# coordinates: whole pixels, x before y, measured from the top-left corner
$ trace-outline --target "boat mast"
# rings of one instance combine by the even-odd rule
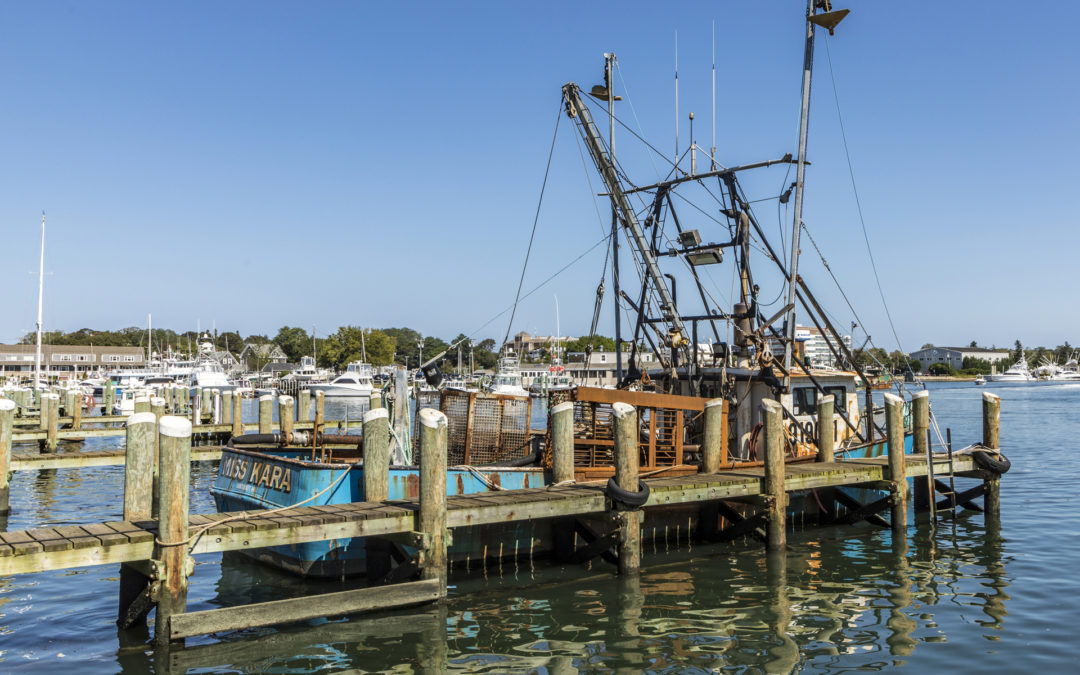
[[[611,212],[612,216],[611,223],[612,274],[613,286],[613,308],[615,316],[615,340],[616,376],[617,382],[621,382],[623,378],[622,342],[620,302],[618,216],[613,202]],[[613,144],[614,126],[613,105],[615,100],[613,82],[613,71],[616,57],[614,53],[605,53],[605,80],[609,120],[609,138],[608,147],[612,163],[614,163],[614,148]]]
[[[667,341],[672,350],[673,362],[678,349],[686,347],[687,335],[684,323],[678,312],[672,295],[657,263],[655,254],[644,235],[633,208],[621,184],[614,164],[610,156],[605,150],[592,116],[581,97],[579,88],[573,82],[563,85],[563,94],[568,116],[576,120],[579,131],[603,181],[623,226],[628,230],[632,244],[641,255],[646,276],[658,295],[661,315],[670,325]]]
[[[41,225],[41,239],[39,273],[39,281],[37,314],[36,337],[35,368],[35,379],[34,388],[40,390],[42,350],[42,327],[43,305],[43,280],[44,258],[45,232],[45,213],[43,210]]]

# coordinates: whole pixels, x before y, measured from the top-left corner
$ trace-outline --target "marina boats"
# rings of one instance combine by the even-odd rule
[[[563,85],[563,105],[592,159],[617,218],[618,232],[641,274],[639,288],[620,289],[613,273],[614,294],[636,315],[627,370],[618,373],[618,389],[575,387],[570,396],[574,406],[574,470],[577,480],[602,480],[614,475],[612,405],[619,401],[638,408],[642,475],[661,476],[700,471],[705,403],[720,400],[727,418],[722,468],[762,466],[763,400],[779,401],[787,462],[816,461],[823,429],[832,428],[837,457],[873,457],[885,453],[885,427],[875,416],[874,386],[797,269],[800,227],[793,227],[789,257],[772,247],[738,179],[746,171],[795,165],[793,222],[801,225],[814,24],[827,19],[832,28],[840,20],[810,3],[798,154],[726,168],[694,143],[687,150],[689,168],[676,163],[668,179],[635,185],[624,181],[630,163],[617,167],[592,118],[591,103],[575,83]],[[522,387],[517,359],[507,352],[485,393],[441,389],[438,406],[448,416],[449,462],[448,490],[454,495],[549,484],[550,454],[532,451],[531,400]],[[306,447],[254,445],[240,436],[225,448],[212,491],[220,511],[363,500],[363,464],[359,446],[320,452],[317,438]],[[363,545],[346,540],[247,553],[300,574],[338,575],[357,571],[364,566]],[[467,539],[454,537],[449,556],[504,557],[503,546],[524,540],[541,552],[551,545],[552,520],[543,520],[507,528],[493,527]],[[834,358],[828,368],[814,367],[795,341],[795,307],[817,327]],[[730,307],[719,307],[695,268],[720,262],[730,259],[737,290]],[[663,532],[677,524],[693,527],[700,510],[676,507],[648,511],[642,533]],[[691,229],[693,214],[675,215],[675,205],[695,198],[671,199],[673,192],[704,188],[708,230]],[[410,461],[397,461],[390,471],[390,499],[413,497],[419,469]],[[793,493],[788,509],[811,518],[823,512],[817,495]],[[605,85],[592,88],[592,96],[607,103],[607,114],[613,113],[613,54],[607,54]],[[647,344],[659,361],[656,368],[640,369],[636,355]],[[758,296],[787,298],[780,311],[767,317]],[[774,279],[751,268],[752,251],[761,251]],[[592,323],[595,334],[604,286],[601,282]],[[697,153],[708,157],[709,171],[696,171]],[[676,305],[673,285],[676,274],[683,294]],[[912,449],[911,429],[905,430],[905,452]],[[869,499],[880,500],[882,491],[869,490]],[[822,419],[830,399],[833,414]],[[904,382],[893,380],[899,394]],[[622,339],[616,327],[616,350]]]
[[[576,386],[574,379],[567,371],[559,357],[554,357],[547,371],[542,373],[538,377],[534,377],[528,390],[531,395],[545,395],[558,392],[568,392]]]
[[[528,396],[529,393],[523,386],[519,362],[512,350],[508,349],[498,360],[496,370],[490,381],[484,389],[490,393],[513,396]]]
[[[981,386],[986,384],[987,380],[983,375],[977,375],[973,383],[977,386]]]
[[[351,397],[370,396],[373,389],[373,370],[370,364],[356,361],[348,364],[345,372],[339,375],[328,383],[311,384],[308,388],[313,392],[322,391],[326,397]]]
[[[1033,381],[1035,378],[1031,373],[1026,360],[1022,357],[1003,373],[997,374],[992,374],[985,377],[988,382],[999,383],[1024,383]]]
[[[192,367],[188,383],[192,388],[207,389],[232,390],[236,385],[226,373],[223,367],[215,356],[216,349],[209,334],[207,333],[200,338],[197,357]]]

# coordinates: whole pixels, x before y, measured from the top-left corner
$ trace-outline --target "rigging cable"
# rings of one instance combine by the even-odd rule
[[[563,111],[562,101],[561,100],[557,110],[556,123],[543,180],[526,255],[510,318],[502,345],[507,343],[520,297],[521,291],[536,231],[551,164]],[[501,345],[498,350],[502,351]]]
[[[900,351],[904,351],[884,295],[878,272],[869,240],[866,226],[856,185],[854,173],[841,112],[835,75],[831,58],[831,51],[829,47],[829,40],[827,35],[825,41],[827,57],[842,141],[847,163],[857,209],[864,239],[870,260],[876,284],[893,336]]]

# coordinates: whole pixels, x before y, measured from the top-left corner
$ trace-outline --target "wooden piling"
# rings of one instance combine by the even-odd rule
[[[426,408],[419,411],[421,443],[420,468],[419,531],[427,538],[427,547],[423,554],[421,564],[421,575],[423,579],[438,579],[444,594],[447,571],[446,530],[447,517],[446,506],[447,488],[446,483],[448,422],[446,415],[436,409]]]
[[[211,405],[211,412],[212,422],[215,424],[219,424],[223,422],[222,394],[220,389],[213,389],[211,396],[212,400]]]
[[[311,393],[309,389],[303,389],[299,391],[298,406],[298,421],[311,421]]]
[[[46,422],[47,427],[46,450],[53,453],[58,447],[58,435],[57,435],[59,419],[59,395],[54,393],[50,393],[42,395],[42,409],[47,409],[48,413]]]
[[[817,403],[817,443],[818,449],[817,462],[835,462],[835,450],[834,421],[835,399],[832,395],[820,396]]]
[[[273,403],[274,397],[271,395],[264,395],[259,398],[258,405],[258,434],[270,434],[273,430],[272,417]]]
[[[9,501],[9,475],[11,464],[12,436],[14,425],[16,402],[9,399],[0,399],[0,516],[10,512]]]
[[[232,406],[232,436],[236,437],[244,435],[242,417],[243,397],[237,394],[233,397]]]
[[[170,632],[169,620],[175,614],[182,614],[186,608],[188,565],[189,559],[187,541],[188,537],[191,423],[182,417],[164,416],[159,423],[160,445],[159,490],[161,502],[158,537],[155,548],[155,558],[161,561],[164,575],[158,592],[155,634],[155,642],[160,645],[168,644]]]
[[[565,401],[554,406],[551,410],[551,434],[553,469],[553,479],[555,483],[562,483],[574,481],[574,447],[573,428],[574,406],[573,402]]]
[[[152,501],[155,458],[155,447],[157,443],[157,418],[153,412],[139,412],[127,418],[126,425],[126,432],[123,511],[125,521],[148,520],[152,517]]]
[[[929,420],[929,391],[923,390],[913,394],[911,400],[913,436],[913,454],[924,455],[930,451],[928,440]]]
[[[139,413],[150,412],[150,397],[146,395],[137,395],[134,400],[134,413],[138,414]]]
[[[325,417],[325,394],[321,391],[315,391],[315,407],[314,430],[315,434],[324,433]]]
[[[381,391],[377,390],[373,390],[373,391],[369,398],[369,409],[373,410],[378,409],[383,407]]]
[[[278,408],[279,430],[286,443],[290,442],[294,432],[294,399],[288,395],[280,395],[278,398]]]
[[[212,416],[212,394],[211,389],[200,389],[201,403],[201,413],[204,418],[207,417]]]
[[[74,405],[71,412],[72,421],[71,424],[71,429],[81,429],[82,421],[84,398],[80,392],[75,395]]]
[[[766,399],[761,402],[763,419],[763,429],[765,436],[765,490],[768,500],[767,549],[773,551],[784,549],[786,545],[786,527],[787,495],[785,483],[784,449],[782,407],[777,401]]]
[[[639,492],[639,452],[638,439],[639,431],[637,409],[628,403],[618,402],[612,404],[614,421],[614,435],[615,483],[623,490],[630,492]],[[615,515],[619,528],[618,549],[618,568],[620,573],[625,574],[637,573],[640,567],[641,538],[640,525],[640,512],[636,510],[618,510]]]
[[[718,398],[709,401],[705,404],[704,417],[704,433],[701,472],[706,473],[718,473],[721,465],[727,458],[723,456],[726,445],[727,424],[725,400]]]
[[[223,418],[222,423],[228,424],[232,424],[233,418],[233,393],[231,390],[222,391],[222,408]]]
[[[64,415],[69,417],[73,416],[73,412],[76,405],[75,399],[76,395],[76,391],[72,389],[67,389],[64,393],[63,403]]]
[[[983,434],[982,445],[996,451],[1000,451],[1000,397],[989,392],[983,392],[982,399],[982,418]],[[985,490],[984,501],[985,518],[988,523],[1000,520],[1000,475],[994,474],[983,481]]]
[[[112,381],[108,380],[105,384],[103,394],[103,414],[112,414],[115,402],[115,388]]]
[[[885,394],[887,447],[888,453],[889,480],[892,485],[891,523],[894,536],[905,534],[907,529],[907,488],[905,459],[903,414],[904,400],[898,396],[891,394]]]
[[[193,427],[198,427],[201,423],[201,390],[197,390],[191,395],[190,402],[190,421]]]
[[[382,407],[363,413],[363,457],[365,501],[383,501],[389,498],[388,484],[390,460],[389,445],[389,415],[387,410]]]

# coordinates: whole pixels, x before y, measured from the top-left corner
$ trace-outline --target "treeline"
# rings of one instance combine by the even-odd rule
[[[234,331],[215,332],[211,338],[217,350],[230,352],[238,356],[247,344],[276,344],[284,352],[289,363],[298,363],[301,357],[315,355],[319,366],[343,369],[349,362],[361,360],[366,355],[366,361],[378,367],[396,363],[412,368],[419,367],[421,354],[426,361],[448,349],[451,344],[462,343],[439,359],[439,366],[448,372],[456,369],[460,348],[463,368],[468,368],[471,350],[473,366],[478,369],[493,369],[497,360],[497,343],[491,338],[470,342],[463,333],[449,341],[433,336],[426,336],[410,328],[363,329],[349,325],[340,327],[327,337],[317,338],[301,327],[282,326],[273,337],[256,333],[245,337]],[[194,331],[180,332],[162,328],[154,328],[151,335],[145,328],[129,327],[113,331],[105,331],[86,328],[71,332],[51,331],[43,333],[43,343],[51,345],[124,346],[146,348],[148,339],[152,339],[152,350],[160,355],[169,352],[187,357],[197,351],[200,334]],[[264,355],[255,355],[250,366],[260,370],[270,359]],[[28,333],[20,339],[19,344],[35,344],[37,333]]]

